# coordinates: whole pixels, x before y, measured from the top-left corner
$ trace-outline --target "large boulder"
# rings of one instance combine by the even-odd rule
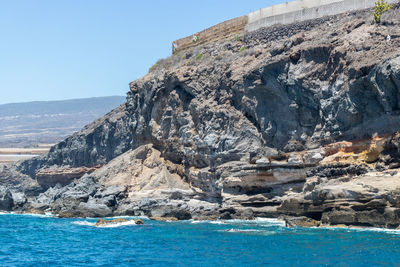
[[[89,217],[98,218],[109,217],[113,215],[113,211],[106,205],[93,202],[81,202],[77,205],[69,205],[71,206],[63,208],[58,214],[58,216],[62,218],[83,217]]]
[[[162,217],[167,218],[175,218],[179,220],[188,220],[192,218],[192,216],[190,212],[184,209],[167,205],[161,205],[151,210],[151,217],[156,218]]]
[[[315,220],[311,218],[305,217],[295,217],[291,218],[285,218],[285,226],[288,227],[316,227],[320,226],[320,221]]]
[[[19,208],[23,207],[23,205],[27,202],[27,198],[25,194],[22,192],[12,192],[12,196],[13,200],[14,208]]]
[[[117,218],[119,219],[107,220],[101,219],[97,220],[96,224],[94,225],[97,226],[104,226],[111,225],[115,224],[128,222],[128,220],[123,218]]]
[[[8,188],[1,186],[0,187],[0,210],[7,211],[11,211],[13,208],[14,204],[13,197],[11,192]]]
[[[81,214],[82,217],[109,217],[113,215],[113,214],[112,210],[107,206],[108,205],[91,202],[83,203],[82,201],[77,208],[77,212]]]

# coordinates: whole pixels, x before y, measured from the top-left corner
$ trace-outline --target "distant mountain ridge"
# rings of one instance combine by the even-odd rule
[[[31,114],[59,113],[65,113],[74,112],[78,110],[81,111],[112,109],[121,104],[127,99],[123,96],[111,96],[107,97],[99,97],[76,99],[61,100],[51,101],[37,101],[16,103],[2,104],[0,106],[0,117],[5,116],[20,115],[24,115],[29,112]]]
[[[109,97],[100,97],[52,101],[38,101],[32,102],[4,104],[0,105],[0,147],[19,147],[30,146],[42,143],[53,143],[61,141],[63,138],[80,129],[84,126],[122,104],[126,100],[124,96],[111,96]]]

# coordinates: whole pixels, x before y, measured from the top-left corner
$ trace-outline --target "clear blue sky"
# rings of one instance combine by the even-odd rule
[[[0,0],[0,32],[1,36],[0,49],[0,103],[21,102],[39,100],[52,100],[114,95],[125,95],[128,90],[128,83],[144,75],[157,59],[166,57],[170,55],[172,41],[181,38],[228,19],[243,15],[263,7],[284,2],[280,0],[204,0],[200,1],[178,0],[150,0],[144,1],[124,0]]]

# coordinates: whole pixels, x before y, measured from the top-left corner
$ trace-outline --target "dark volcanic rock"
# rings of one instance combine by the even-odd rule
[[[105,204],[101,204],[89,202],[87,203],[80,203],[78,207],[73,211],[80,216],[85,217],[105,217],[112,216],[113,214],[112,210],[106,205]]]
[[[126,103],[52,148],[48,155],[20,163],[17,169],[35,179],[35,174],[48,169],[89,167],[104,163],[101,168],[62,187],[50,189],[29,203],[43,209],[49,209],[61,216],[106,216],[127,214],[184,219],[207,217],[212,218],[234,218],[289,215],[308,217],[303,223],[315,222],[392,227],[400,224],[397,210],[400,206],[398,166],[400,117],[400,28],[395,19],[390,19],[399,11],[397,7],[385,20],[392,22],[382,25],[372,25],[370,10],[288,25],[280,25],[247,34],[244,42],[228,41],[194,48],[179,55],[174,55],[155,66],[149,74],[131,83]],[[200,52],[204,56],[199,60],[194,59]],[[391,42],[385,39],[388,34],[392,35]],[[243,44],[248,48],[240,53]]]
[[[40,193],[45,190],[38,184],[38,182],[31,177],[23,174],[17,171],[17,166],[8,164],[0,164],[0,185],[11,189],[18,192],[24,192],[28,196],[38,195]]]
[[[186,210],[177,208],[176,207],[166,206],[159,206],[151,210],[151,217],[171,217],[175,218],[179,220],[188,220],[192,218],[191,214]]]
[[[106,163],[112,159],[128,150],[131,146],[132,136],[129,123],[129,117],[125,109],[125,103],[106,115],[90,124],[80,131],[72,135],[52,148],[46,156],[36,158],[22,162],[19,166],[19,170],[23,173],[28,174],[33,177],[35,177],[36,172],[43,168],[49,167],[54,165],[61,166],[79,167],[84,166],[89,167]]]
[[[0,187],[0,210],[7,211],[11,211],[13,208],[14,204],[13,197],[11,192],[8,188],[2,187]]]
[[[377,133],[389,133],[397,131],[400,123],[398,100],[400,80],[400,60],[395,38],[390,44],[374,34],[397,30],[390,25],[382,28],[364,23],[368,13],[363,12],[358,15],[353,14],[346,18],[337,16],[289,25],[282,25],[260,30],[247,35],[248,45],[259,52],[246,54],[234,53],[240,44],[233,43],[228,46],[220,44],[202,48],[204,54],[227,53],[223,61],[200,61],[191,66],[184,59],[155,73],[151,73],[131,84],[126,103],[54,147],[46,157],[23,162],[20,166],[21,171],[30,175],[44,167],[53,165],[79,167],[105,163],[128,150],[150,143],[168,160],[174,163],[197,168],[215,167],[226,162],[238,160],[249,153],[258,153],[269,147],[286,152],[303,150],[340,140],[362,138]],[[356,37],[374,35],[367,41],[372,47],[357,54],[352,47],[365,43]],[[283,47],[278,54],[274,52],[278,47]]]

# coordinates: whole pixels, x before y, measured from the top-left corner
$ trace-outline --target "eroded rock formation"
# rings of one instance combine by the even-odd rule
[[[48,210],[65,217],[76,216],[145,215],[151,217],[167,217],[180,219],[249,218],[256,216],[306,216],[305,224],[339,224],[386,227],[400,226],[399,180],[400,154],[400,91],[400,34],[397,7],[384,17],[382,25],[371,24],[372,12],[368,10],[289,25],[266,28],[245,36],[243,41],[228,41],[189,50],[158,63],[149,74],[131,83],[126,103],[52,148],[48,155],[21,163],[16,167],[20,174],[40,182],[46,169],[71,168],[86,168],[101,164],[100,168],[89,174],[85,171],[74,177],[58,175],[56,180],[47,174],[46,182],[51,188],[30,200],[21,209]]]

